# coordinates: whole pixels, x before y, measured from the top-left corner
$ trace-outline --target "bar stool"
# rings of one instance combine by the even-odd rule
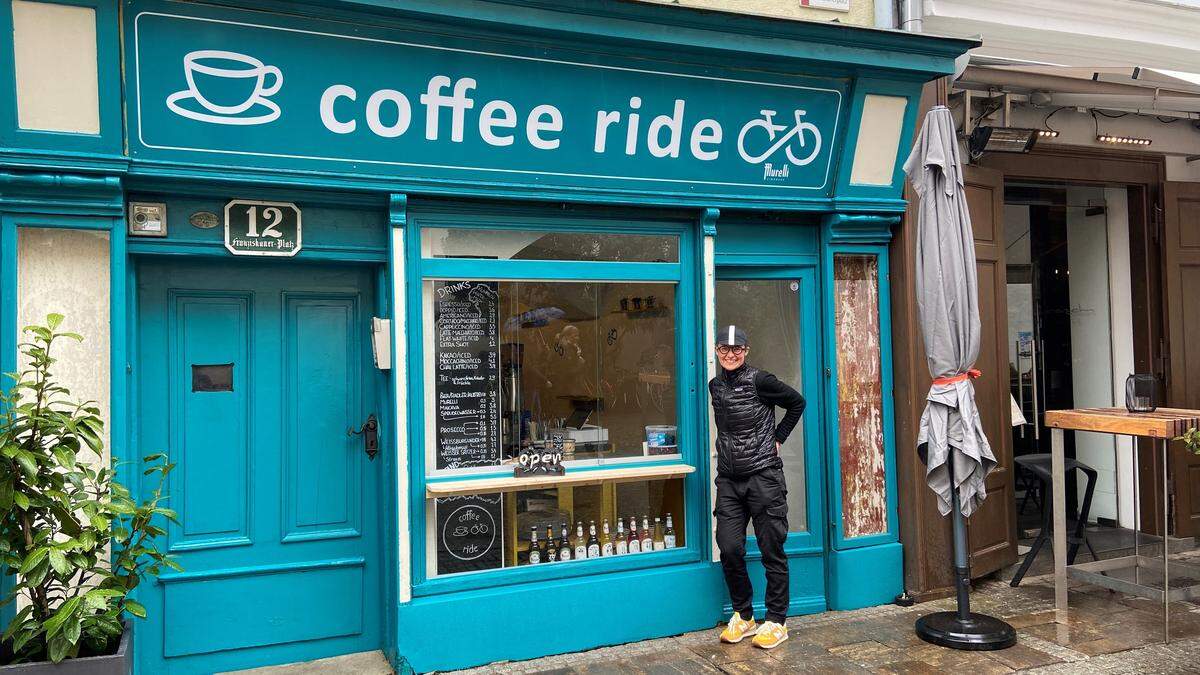
[[[1010,582],[1010,586],[1017,587],[1025,575],[1044,544],[1050,539],[1052,530],[1052,509],[1047,507],[1051,502],[1052,477],[1051,472],[1051,455],[1046,452],[1015,457],[1014,461],[1041,480],[1041,487],[1043,522],[1041,529],[1016,574]],[[1073,534],[1068,532],[1067,541],[1069,545],[1068,549],[1067,564],[1073,564],[1080,545],[1086,545],[1094,561],[1099,558],[1085,534],[1085,530],[1098,473],[1095,469],[1074,459],[1066,458],[1064,472],[1079,471],[1087,478],[1084,498],[1077,516]]]

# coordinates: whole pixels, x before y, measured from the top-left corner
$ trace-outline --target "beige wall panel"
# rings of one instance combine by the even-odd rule
[[[18,126],[23,129],[98,134],[100,130],[99,117],[96,18],[93,8],[20,0],[11,0],[14,27],[13,40],[17,97]]]
[[[852,185],[892,185],[907,100],[902,97],[867,94],[864,100],[864,107],[856,145],[850,180]]]
[[[836,11],[802,6],[801,0],[640,0],[646,2],[652,2],[733,12],[814,21],[831,21],[835,19],[842,23],[865,26],[874,26],[874,2],[870,0],[849,0],[849,12]]]
[[[18,329],[28,325],[44,323],[47,314],[60,313],[67,317],[59,330],[80,333],[84,338],[82,344],[66,339],[56,343],[54,371],[61,383],[69,389],[74,400],[94,400],[100,408],[105,424],[103,463],[109,462],[110,382],[110,275],[109,237],[107,233],[87,231],[44,228],[20,228],[18,236]],[[81,459],[90,462],[97,458],[85,452]],[[28,362],[22,357],[19,365],[24,369]]]

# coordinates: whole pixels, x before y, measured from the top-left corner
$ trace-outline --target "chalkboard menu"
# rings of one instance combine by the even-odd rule
[[[436,281],[435,286],[435,374],[437,447],[435,467],[439,470],[478,466],[494,466],[500,463],[501,449],[500,440],[499,381],[500,370],[498,340],[499,314],[498,283],[483,281]]]
[[[495,569],[503,566],[504,540],[502,493],[436,498],[437,548],[437,573],[441,575],[462,572]]]

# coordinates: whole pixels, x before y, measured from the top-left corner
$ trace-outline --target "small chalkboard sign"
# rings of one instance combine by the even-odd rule
[[[437,550],[437,571],[439,575],[501,568],[503,564],[504,538],[502,493],[436,498]]]

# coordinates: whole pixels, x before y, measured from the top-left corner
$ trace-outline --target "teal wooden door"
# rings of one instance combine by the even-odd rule
[[[378,492],[383,460],[368,461],[361,438],[346,435],[378,409],[379,376],[370,353],[369,324],[376,309],[372,268],[248,262],[146,262],[139,267],[138,455],[165,452],[177,466],[165,491],[180,520],[161,542],[185,568],[139,589],[150,618],[138,624],[135,642],[139,673],[205,673],[378,649],[381,645],[382,598]]]
[[[802,393],[808,403],[802,419],[781,449],[788,492],[789,533],[784,548],[789,560],[790,614],[797,615],[827,610],[825,569],[827,539],[823,517],[826,501],[821,432],[819,294],[815,267],[786,265],[746,267],[722,265],[717,268],[716,295],[717,326],[738,325],[746,331],[751,349],[746,362],[770,372]],[[756,540],[747,541],[747,565],[753,583],[755,616],[764,615],[765,574]],[[733,610],[727,605],[726,614]]]

